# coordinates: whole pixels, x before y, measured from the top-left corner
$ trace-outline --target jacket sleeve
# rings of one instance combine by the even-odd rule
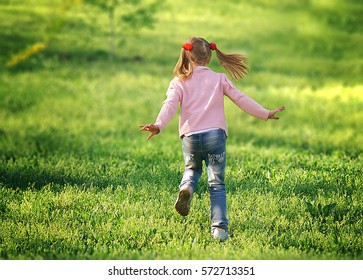
[[[162,131],[165,127],[171,120],[177,112],[179,103],[181,98],[180,97],[179,93],[177,91],[174,80],[172,80],[169,85],[169,87],[166,93],[167,97],[164,101],[161,109],[156,119],[156,120],[155,124],[159,126],[160,131]]]
[[[223,91],[226,96],[231,100],[241,109],[247,113],[255,117],[263,120],[267,120],[269,115],[269,110],[266,109],[261,105],[235,87],[233,83],[227,78],[225,74],[222,74],[221,81],[221,82],[223,86]]]

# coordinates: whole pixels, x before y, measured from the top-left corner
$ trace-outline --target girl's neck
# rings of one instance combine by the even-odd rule
[[[201,64],[193,63],[193,67],[200,66],[207,66],[208,64],[209,63]]]

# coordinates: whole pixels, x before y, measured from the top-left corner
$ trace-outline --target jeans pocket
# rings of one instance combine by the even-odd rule
[[[222,130],[217,130],[212,132],[205,138],[205,139],[204,143],[205,147],[208,152],[208,153],[219,154],[225,152],[226,141],[226,137],[224,131]]]

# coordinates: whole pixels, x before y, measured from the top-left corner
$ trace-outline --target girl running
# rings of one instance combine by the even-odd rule
[[[167,92],[167,96],[154,124],[140,125],[140,131],[149,131],[148,140],[163,130],[176,113],[180,104],[179,135],[181,139],[185,163],[185,170],[179,188],[178,196],[174,206],[176,211],[181,215],[186,216],[189,212],[192,197],[202,173],[202,164],[204,160],[207,171],[210,196],[210,202],[211,230],[214,238],[224,242],[228,237],[228,229],[229,221],[227,217],[226,188],[224,183],[226,162],[226,140],[228,133],[224,109],[224,95],[232,100],[239,108],[253,116],[262,120],[277,119],[276,113],[286,109],[282,106],[272,110],[266,109],[235,87],[225,74],[215,72],[207,67],[211,58],[212,51],[214,51],[220,63],[234,79],[240,79],[247,74],[246,56],[238,54],[227,54],[220,51],[214,43],[210,43],[203,38],[193,37],[183,44],[178,62],[173,70],[175,77],[170,83]]]

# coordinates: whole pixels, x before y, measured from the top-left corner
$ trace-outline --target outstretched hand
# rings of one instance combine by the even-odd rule
[[[139,131],[146,131],[150,132],[150,134],[147,138],[148,141],[151,137],[152,137],[160,132],[160,130],[158,126],[154,124],[145,124],[147,125],[141,124],[143,125],[139,125]]]
[[[285,110],[285,107],[283,106],[280,107],[276,108],[278,109],[270,110],[269,114],[268,119],[273,119],[277,120],[280,118],[274,115],[277,113]]]

